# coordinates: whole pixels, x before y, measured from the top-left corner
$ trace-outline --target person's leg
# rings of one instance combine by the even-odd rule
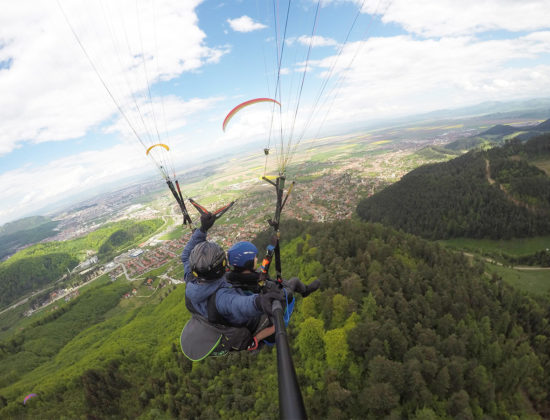
[[[273,324],[272,326],[265,328],[257,333],[255,337],[259,341],[272,335],[275,333],[275,327]]]
[[[249,330],[253,336],[257,336],[261,331],[271,326],[273,324],[267,315],[268,314],[262,314],[262,315],[254,319],[246,325]]]
[[[308,295],[317,290],[320,286],[320,281],[317,279],[308,285],[306,285],[300,281],[298,277],[294,277],[290,279],[283,282],[284,286],[287,287],[294,292],[298,292],[304,297],[308,296]]]
[[[283,283],[284,286],[289,288],[292,292],[297,292],[301,294],[305,293],[306,291],[306,285],[305,285],[300,281],[298,277],[293,277],[288,280],[285,280]]]
[[[249,351],[258,350],[262,341],[263,340],[273,336],[275,332],[275,327],[267,315],[264,314],[258,318],[252,329],[250,329],[251,325],[247,327],[252,331],[253,339],[251,343],[248,348]],[[272,339],[273,343],[275,341]]]

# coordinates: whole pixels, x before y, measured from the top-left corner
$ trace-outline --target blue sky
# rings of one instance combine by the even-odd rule
[[[546,0],[414,0],[292,0],[284,45],[282,41],[288,1],[278,0],[137,0],[98,1],[62,0],[58,2],[0,0],[0,224],[19,218],[69,196],[116,180],[151,172],[151,178],[157,176],[134,132],[148,145],[158,142],[156,134],[171,147],[170,158],[181,168],[192,166],[217,153],[230,153],[250,143],[250,151],[259,150],[268,136],[272,107],[262,103],[237,114],[224,133],[220,127],[227,112],[242,101],[258,97],[274,97],[277,74],[277,45],[284,46],[280,77],[281,120],[274,123],[283,129],[285,140],[293,132],[293,140],[306,139],[330,130],[397,116],[470,105],[489,100],[505,100],[550,96],[550,3]],[[97,70],[92,67],[71,30],[71,26]],[[98,78],[99,74],[114,97],[116,105]],[[319,11],[313,40],[311,36],[318,5]],[[305,73],[303,88],[296,113],[299,89]],[[356,15],[358,20],[344,43]]]

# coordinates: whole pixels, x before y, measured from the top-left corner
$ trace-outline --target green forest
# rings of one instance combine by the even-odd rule
[[[20,259],[13,263],[5,266],[0,266],[0,307],[6,306],[19,298],[32,291],[37,290],[46,285],[58,279],[78,264],[78,260],[69,254],[63,253],[54,253],[45,255]]]
[[[162,225],[163,221],[159,219],[154,219],[138,222],[129,220],[107,223],[99,228],[90,232],[84,236],[69,240],[63,241],[54,241],[35,244],[29,247],[24,249],[11,257],[8,261],[4,262],[0,266],[11,263],[19,259],[30,257],[38,256],[50,253],[69,253],[77,257],[81,261],[85,259],[87,251],[90,250],[97,252],[107,239],[118,230],[131,229],[137,224],[143,226],[141,237],[147,236],[146,232],[152,233]]]
[[[416,419],[455,418],[549,418],[550,358],[549,296],[531,296],[510,287],[496,274],[487,274],[484,264],[413,235],[377,224],[355,221],[319,224],[283,221],[282,272],[288,277],[298,275],[307,283],[318,277],[322,282],[321,291],[298,301],[288,329],[295,366],[309,417],[333,419],[365,418]],[[121,298],[131,285],[124,280],[107,281],[3,341],[0,347],[0,418],[193,418],[202,419],[231,418],[272,419],[278,417],[277,364],[275,348],[265,348],[257,354],[242,352],[193,364],[184,357],[179,347],[179,335],[189,316],[184,303],[185,285],[170,286],[145,304],[123,309]],[[38,395],[23,406],[23,398],[32,391]],[[266,233],[256,242],[265,244]]]
[[[88,251],[95,253],[104,261],[130,246],[149,236],[159,228],[163,222],[159,219],[138,222],[125,221],[108,224],[101,228],[83,237],[66,241],[56,241],[36,244],[19,252],[8,260],[0,264],[0,308],[9,305],[27,294],[49,285],[71,270],[83,260]]]
[[[142,239],[147,237],[162,225],[162,220],[158,219],[149,220],[129,225],[123,225],[112,233],[109,236],[100,246],[98,252],[98,256],[100,260],[104,261],[118,254],[124,248],[137,242]]]
[[[17,251],[18,248],[29,244],[36,243],[44,239],[55,235],[55,229],[59,223],[40,216],[23,218],[15,222],[8,223],[0,227],[0,261],[4,258]]]
[[[529,237],[550,234],[550,177],[543,171],[530,163],[535,159],[550,158],[550,133],[522,143],[515,139],[506,145],[488,150],[474,150],[447,162],[422,166],[404,176],[401,180],[376,194],[359,202],[356,213],[364,220],[379,222],[430,239],[446,239],[459,237],[501,239]]]
[[[468,137],[454,141],[445,145],[445,148],[452,150],[459,151],[469,150],[475,148],[488,148],[500,145],[513,138],[513,139],[525,141],[549,132],[550,130],[550,118],[537,125],[521,127],[500,124],[496,125],[481,133]]]

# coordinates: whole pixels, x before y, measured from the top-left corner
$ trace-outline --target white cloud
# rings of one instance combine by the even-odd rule
[[[121,133],[133,139],[137,133],[141,138],[145,138],[152,133],[156,135],[155,126],[159,131],[158,135],[165,141],[169,142],[168,137],[173,136],[175,132],[182,129],[187,126],[190,119],[195,119],[222,99],[220,98],[196,98],[186,101],[174,95],[163,97],[155,97],[150,100],[142,100],[138,101],[137,106],[133,106],[125,111],[126,119],[118,113],[116,120],[104,130],[108,133]],[[127,122],[126,118],[131,122],[131,128]]]
[[[77,43],[55,2],[14,2],[4,6],[0,15],[0,61],[11,62],[11,67],[0,71],[0,155],[8,153],[23,142],[38,142],[64,140],[82,136],[92,127],[98,125],[117,112],[116,108]],[[206,34],[199,28],[195,9],[201,0],[164,0],[156,3],[140,2],[138,16],[134,0],[113,2],[61,1],[62,6],[92,61],[118,103],[124,109],[132,109],[135,97],[141,98],[155,82],[170,80],[187,71],[193,71],[208,63],[216,63],[227,50],[210,48],[205,45]]]
[[[237,32],[250,32],[266,28],[267,26],[258,22],[253,21],[249,16],[244,15],[235,19],[226,19],[232,29]]]
[[[540,59],[540,54],[550,53],[549,32],[538,32],[516,39],[481,41],[469,37],[420,40],[407,36],[384,38],[375,38],[347,45],[339,59],[331,80],[341,82],[341,89],[337,91],[328,89],[324,96],[335,100],[327,123],[347,121],[368,120],[391,116],[411,114],[443,108],[449,108],[491,100],[504,100],[540,96],[541,92],[550,92],[550,66]],[[323,77],[327,77],[335,57],[328,57],[323,60],[310,62],[311,67],[324,69]]]
[[[52,161],[44,165],[31,167],[27,166],[0,174],[0,185],[2,185],[2,201],[10,203],[10,206],[0,206],[0,220],[9,220],[28,213],[33,209],[38,209],[54,201],[62,199],[69,195],[88,190],[101,184],[132,175],[142,171],[144,166],[150,165],[141,149],[133,144],[119,145],[105,150],[85,152]],[[34,186],[26,189],[22,192],[21,185]]]
[[[318,36],[304,36],[306,35],[294,38],[288,38],[286,41],[287,44],[290,45],[297,43],[301,45],[309,47],[310,43],[312,47],[338,47],[340,44],[336,40],[329,38],[317,35]]]
[[[539,30],[549,27],[550,2],[546,0],[450,0],[416,0],[412,2],[408,0],[323,0],[325,6],[346,1],[351,2],[359,6],[363,5],[363,13],[382,15],[383,23],[394,23],[402,26],[406,31],[428,37],[452,36],[478,33],[493,30],[503,30],[517,32]]]
[[[315,133],[321,125],[344,124],[467,105],[489,100],[503,100],[541,96],[550,91],[550,30],[540,30],[549,27],[550,1],[466,0],[462,2],[451,0],[323,0],[324,6],[346,1],[365,6],[364,12],[377,14],[383,22],[400,25],[409,35],[370,38],[364,41],[348,43],[338,58],[331,80],[321,98],[313,121],[309,120],[315,98],[338,55],[334,50],[320,48],[311,55],[294,133],[300,133],[306,122]],[[201,0],[156,0],[154,10],[140,9],[141,35],[136,30],[135,0],[92,2],[62,0],[73,25],[119,104],[141,135],[144,123],[167,132],[176,162],[213,151],[219,151],[264,138],[271,125],[271,113],[262,106],[248,109],[233,121],[224,134],[220,125],[231,104],[224,103],[226,92],[219,90],[220,97],[185,99],[177,96],[178,87],[172,82],[171,93],[160,101],[161,90],[153,89],[149,100],[143,65],[145,61],[148,83],[155,88],[167,81],[180,83],[179,77],[183,72],[198,73],[208,63],[218,63],[229,47],[208,47],[195,10]],[[32,143],[73,139],[92,133],[128,133],[128,127],[76,43],[55,2],[8,2],[0,15],[0,106],[0,155]],[[107,180],[136,173],[148,166],[141,146],[133,138],[102,151],[89,151],[50,162],[0,173],[1,201],[0,220],[7,220],[69,194],[99,185]],[[303,36],[286,41],[303,50],[287,57],[295,58],[293,63],[282,62],[280,91],[285,130],[290,130],[289,120],[293,119],[307,47],[339,47],[338,41],[326,36],[321,27],[314,38]],[[266,28],[247,16],[228,21],[232,30],[243,32]],[[228,96],[239,95],[248,98],[247,86],[230,86]],[[42,187],[39,195],[20,185],[35,185],[38,178]],[[257,63],[262,60],[251,51],[242,60]],[[503,30],[490,40],[486,31]],[[138,2],[140,7],[149,8],[153,2]],[[330,89],[334,82],[339,82],[340,91]],[[209,119],[217,112],[219,116],[213,122]]]
[[[287,75],[291,74],[291,72],[290,68],[286,67],[282,67],[280,70],[280,75]]]

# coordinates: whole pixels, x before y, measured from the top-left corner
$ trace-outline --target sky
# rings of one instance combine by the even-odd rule
[[[550,96],[550,2],[546,0],[294,0],[289,3],[284,0],[29,0],[22,2],[0,0],[0,211],[0,225],[27,215],[37,214],[58,201],[125,179],[162,178],[154,163],[169,171],[181,172],[211,158],[246,152],[261,153],[264,146],[291,148],[287,145],[382,119],[472,105],[487,101],[503,101]],[[242,102],[261,97],[276,99],[281,106],[266,102],[253,105],[238,112],[223,131],[221,125],[229,111]],[[160,143],[169,146],[169,151],[157,146],[146,156],[147,147]]]

